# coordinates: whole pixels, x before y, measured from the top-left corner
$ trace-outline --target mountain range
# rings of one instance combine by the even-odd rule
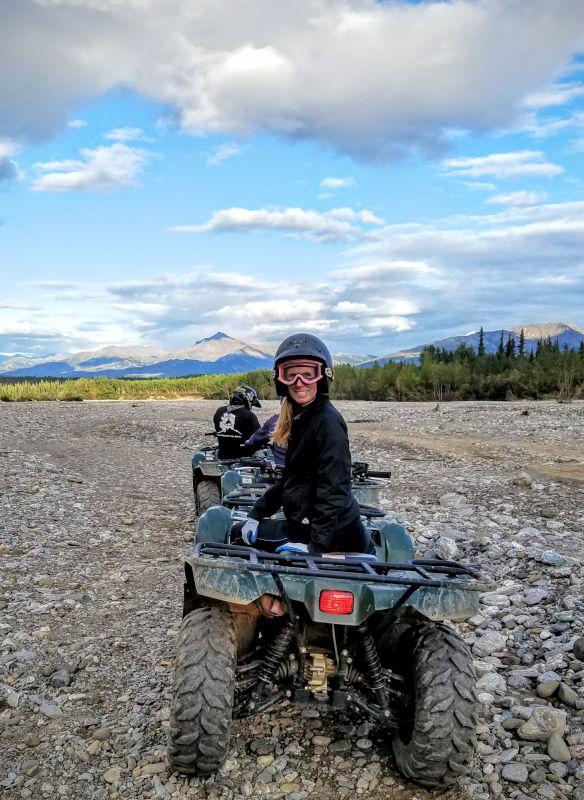
[[[0,354],[0,377],[43,377],[66,378],[88,377],[153,378],[246,372],[272,368],[274,348],[267,345],[248,344],[219,331],[211,336],[197,341],[191,346],[173,351],[148,346],[106,347],[98,350],[36,358],[19,355],[13,356]],[[584,340],[584,330],[571,323],[550,323],[538,325],[524,325],[506,329],[484,332],[485,352],[496,352],[502,335],[505,342],[511,335],[518,341],[521,330],[524,330],[526,352],[534,351],[538,340],[550,337],[562,347],[578,348]],[[453,351],[461,344],[478,348],[479,332],[474,332],[464,336],[452,337],[427,343],[405,350],[380,356],[340,353],[333,356],[334,362],[370,367],[375,363],[383,364],[390,360],[397,361],[417,362],[424,347],[431,345]]]
[[[544,324],[520,325],[507,329],[501,329],[483,332],[483,340],[486,353],[495,353],[499,346],[502,334],[504,343],[512,336],[518,345],[520,333],[523,329],[525,340],[525,353],[535,352],[539,340],[546,340],[550,338],[562,348],[566,345],[571,349],[577,349],[584,340],[584,330],[572,323],[553,322]],[[390,361],[397,361],[417,363],[424,348],[431,345],[451,351],[456,349],[462,344],[473,347],[477,352],[480,338],[480,332],[476,331],[463,336],[455,336],[418,345],[408,349],[377,357],[358,364],[359,367],[371,367],[375,363],[382,365]]]

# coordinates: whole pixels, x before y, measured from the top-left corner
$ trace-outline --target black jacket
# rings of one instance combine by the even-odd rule
[[[239,458],[247,452],[242,448],[242,444],[259,428],[260,424],[255,414],[242,405],[228,405],[219,407],[213,417],[214,426],[217,433],[219,458]]]
[[[321,553],[336,549],[334,544],[355,531],[355,549],[359,549],[362,532],[359,507],[351,492],[351,458],[346,424],[340,414],[326,397],[318,395],[307,407],[295,406],[296,414],[293,421],[283,473],[281,481],[268,489],[256,502],[248,517],[260,520],[273,514],[282,506],[286,518],[297,525],[309,525],[311,549]]]

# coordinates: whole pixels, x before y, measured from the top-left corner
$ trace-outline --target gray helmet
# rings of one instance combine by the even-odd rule
[[[273,375],[278,396],[288,396],[288,387],[277,380],[277,366],[283,361],[305,357],[320,361],[324,367],[322,379],[318,381],[317,389],[320,394],[329,394],[330,384],[334,379],[332,357],[328,349],[322,340],[310,333],[295,333],[284,339],[277,349],[274,358],[274,370]]]
[[[234,389],[229,398],[229,403],[235,405],[244,405],[249,411],[252,406],[259,408],[261,408],[257,393],[253,388],[245,385],[239,385]]]

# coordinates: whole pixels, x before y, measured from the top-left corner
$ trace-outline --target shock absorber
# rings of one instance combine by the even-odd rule
[[[266,684],[271,683],[275,676],[281,663],[287,654],[294,636],[294,627],[291,621],[285,623],[272,642],[265,656],[264,662],[259,672],[258,679]]]
[[[371,689],[374,691],[379,704],[384,712],[388,709],[388,699],[383,676],[381,663],[375,643],[366,625],[362,625],[357,629],[362,635],[362,653],[366,676]]]

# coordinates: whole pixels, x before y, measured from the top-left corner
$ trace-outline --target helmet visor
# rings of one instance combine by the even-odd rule
[[[308,385],[317,383],[322,376],[322,365],[319,361],[305,359],[303,360],[289,360],[277,366],[277,379],[285,385],[289,386],[295,384],[298,379],[303,383]]]

